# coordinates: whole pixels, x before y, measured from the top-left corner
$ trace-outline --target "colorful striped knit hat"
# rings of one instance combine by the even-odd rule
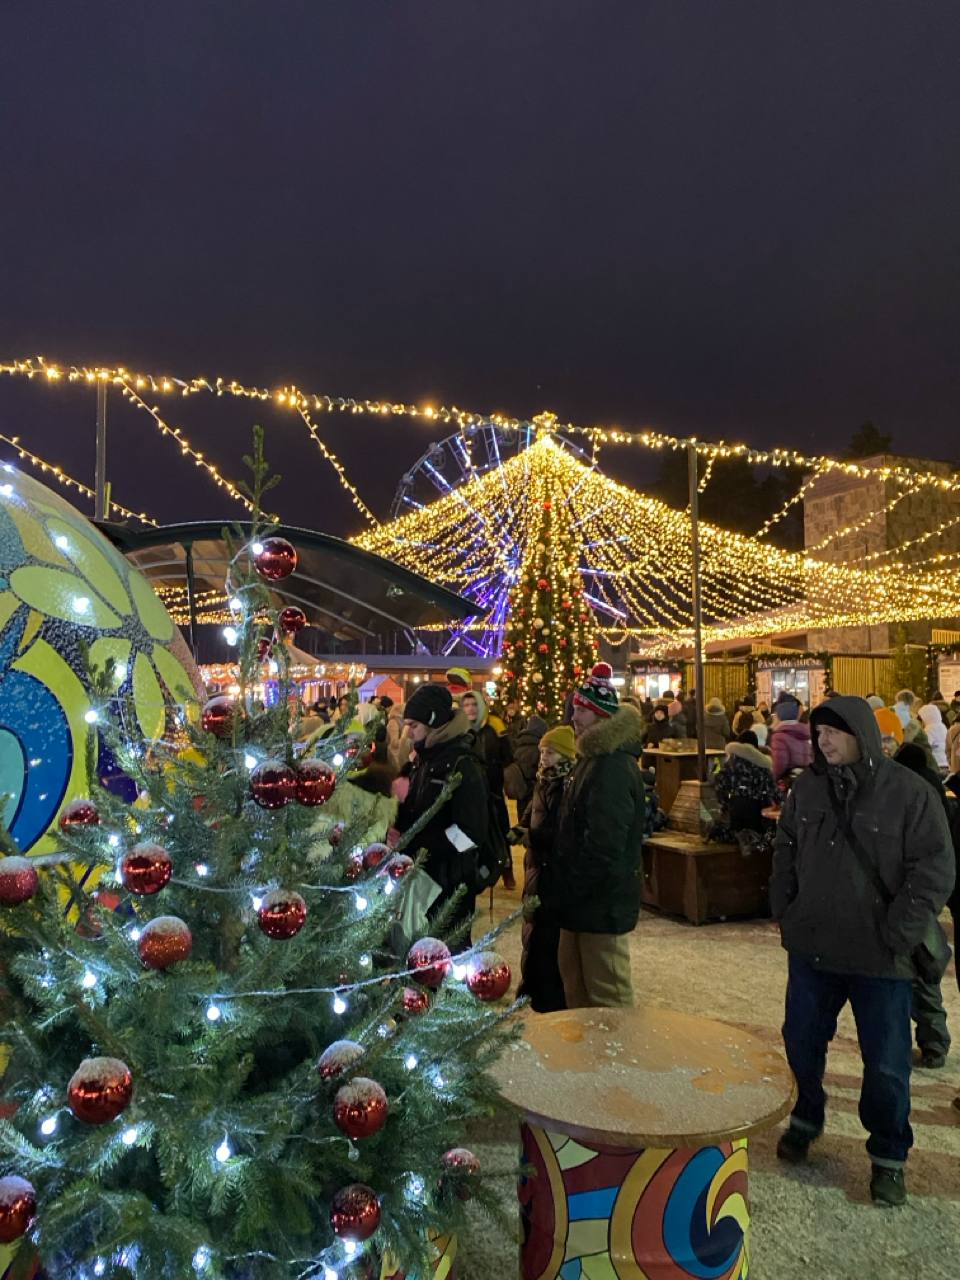
[[[605,662],[599,662],[593,667],[590,675],[579,689],[574,693],[573,704],[588,708],[599,716],[606,718],[612,716],[618,709],[618,696],[612,684],[613,672],[611,666]]]

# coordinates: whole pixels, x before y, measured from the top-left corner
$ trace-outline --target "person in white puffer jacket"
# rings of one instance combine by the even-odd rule
[[[932,753],[937,764],[942,770],[946,770],[948,764],[947,755],[947,728],[940,711],[936,705],[930,703],[921,707],[918,714],[929,742]]]

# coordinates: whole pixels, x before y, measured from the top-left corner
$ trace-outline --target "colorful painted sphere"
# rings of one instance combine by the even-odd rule
[[[287,606],[280,613],[278,621],[280,628],[285,635],[291,636],[308,626],[308,620],[304,610],[297,606]]]
[[[96,1057],[83,1060],[68,1084],[68,1103],[75,1116],[87,1124],[102,1124],[110,1121],[123,1112],[131,1100],[133,1088],[132,1074],[125,1063],[113,1057]]]
[[[375,1192],[367,1184],[351,1184],[334,1193],[331,1204],[330,1221],[333,1232],[339,1238],[359,1243],[371,1237],[380,1225],[381,1213],[379,1202]]]
[[[9,1244],[21,1238],[29,1229],[36,1218],[37,1200],[35,1188],[29,1181],[15,1174],[0,1178],[0,1244]]]
[[[157,893],[167,885],[172,877],[173,865],[170,855],[162,846],[151,842],[143,842],[133,847],[124,857],[121,862],[121,882],[129,892],[145,896]]]
[[[434,990],[438,989],[452,968],[451,952],[445,943],[438,939],[425,936],[412,945],[408,953],[406,963],[407,969],[414,971],[413,976],[415,981]]]
[[[379,1083],[367,1077],[357,1076],[338,1090],[334,1100],[334,1121],[339,1129],[350,1139],[368,1138],[383,1128],[387,1121],[389,1107],[387,1095]]]
[[[269,893],[263,898],[257,914],[259,928],[268,937],[279,940],[286,940],[295,936],[302,928],[306,920],[308,912],[307,905],[302,896],[294,891],[278,889]]]
[[[263,540],[259,551],[254,554],[254,565],[261,577],[270,582],[279,581],[288,577],[296,570],[298,557],[295,547],[286,539],[281,537],[271,537]]]
[[[509,988],[511,979],[511,971],[509,965],[496,952],[484,951],[475,956],[468,964],[466,982],[468,988],[479,1000],[487,1002],[497,1000],[503,997]]]
[[[204,704],[201,714],[201,725],[204,731],[212,734],[219,739],[228,738],[232,733],[237,707],[233,699],[225,695],[218,695],[211,698]]]
[[[145,577],[76,509],[34,479],[11,468],[0,487],[0,781],[0,816],[20,850],[41,853],[56,850],[55,833],[66,803],[90,790],[87,746],[92,734],[96,772],[119,794],[130,791],[129,781],[117,770],[109,748],[88,716],[102,707],[103,695],[94,691],[87,666],[111,673],[107,714],[114,715],[114,697],[123,697],[131,713],[125,727],[130,736],[153,740],[163,732],[169,704],[197,706],[201,697],[199,676],[180,633]]]
[[[157,970],[164,970],[190,957],[193,943],[191,931],[185,922],[176,916],[167,915],[154,918],[143,927],[138,944],[138,954],[141,961],[146,967]]]
[[[298,803],[307,807],[321,806],[329,800],[336,787],[337,779],[335,771],[320,760],[304,760],[298,764],[295,773],[295,798]]]
[[[263,762],[254,769],[250,777],[251,796],[259,806],[268,810],[276,810],[283,807],[296,797],[296,776],[292,768],[281,760],[274,759]]]
[[[39,888],[39,875],[31,860],[20,856],[14,855],[0,858],[0,905],[9,906],[18,905],[32,898]]]
[[[325,1080],[335,1079],[353,1067],[364,1055],[364,1049],[359,1043],[346,1039],[333,1041],[319,1057],[317,1064],[318,1074]]]
[[[85,798],[77,798],[67,804],[61,814],[59,821],[60,829],[65,832],[74,827],[93,826],[100,825],[100,812],[93,801]]]

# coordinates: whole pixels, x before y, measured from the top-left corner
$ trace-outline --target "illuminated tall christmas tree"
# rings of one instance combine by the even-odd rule
[[[569,522],[557,519],[557,489],[548,473],[537,477],[535,494],[530,506],[535,525],[528,542],[519,582],[510,594],[510,614],[503,643],[503,673],[500,684],[503,701],[518,701],[525,716],[535,712],[552,721],[560,719],[568,690],[590,669],[598,643],[593,612],[584,596],[579,568],[579,549]]]

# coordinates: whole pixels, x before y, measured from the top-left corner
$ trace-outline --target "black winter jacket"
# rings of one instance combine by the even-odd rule
[[[411,771],[409,792],[398,813],[397,827],[403,834],[436,802],[449,776],[456,771],[462,774],[461,782],[443,806],[414,840],[407,851],[412,857],[426,849],[425,871],[441,886],[442,899],[448,898],[461,883],[467,883],[472,891],[477,863],[476,852],[460,853],[444,833],[454,823],[481,849],[487,837],[489,818],[489,801],[483,766],[477,755],[466,715],[458,709],[449,723],[431,732],[425,741],[416,748],[416,760]]]
[[[860,746],[861,760],[852,766],[829,767],[817,743],[817,710],[810,714],[815,763],[798,777],[784,805],[777,834],[770,891],[772,914],[780,923],[783,946],[825,971],[891,978],[914,978],[910,955],[950,895],[955,878],[954,856],[943,804],[924,780],[883,755],[878,724],[868,703],[859,697],[836,697],[828,705],[853,730]],[[831,795],[835,795],[893,899],[887,907],[849,847],[837,819]]]
[[[632,931],[639,917],[641,864],[645,814],[645,794],[638,761],[642,748],[643,720],[639,712],[629,704],[584,732],[578,742],[579,760],[565,788],[559,818],[551,888],[556,894],[558,922],[562,928],[576,932],[623,934]]]
[[[547,729],[546,723],[538,716],[532,715],[524,728],[516,738],[513,744],[513,763],[517,765],[524,778],[526,785],[524,794],[518,799],[517,806],[518,815],[522,817],[532,800],[539,764],[539,741]]]

